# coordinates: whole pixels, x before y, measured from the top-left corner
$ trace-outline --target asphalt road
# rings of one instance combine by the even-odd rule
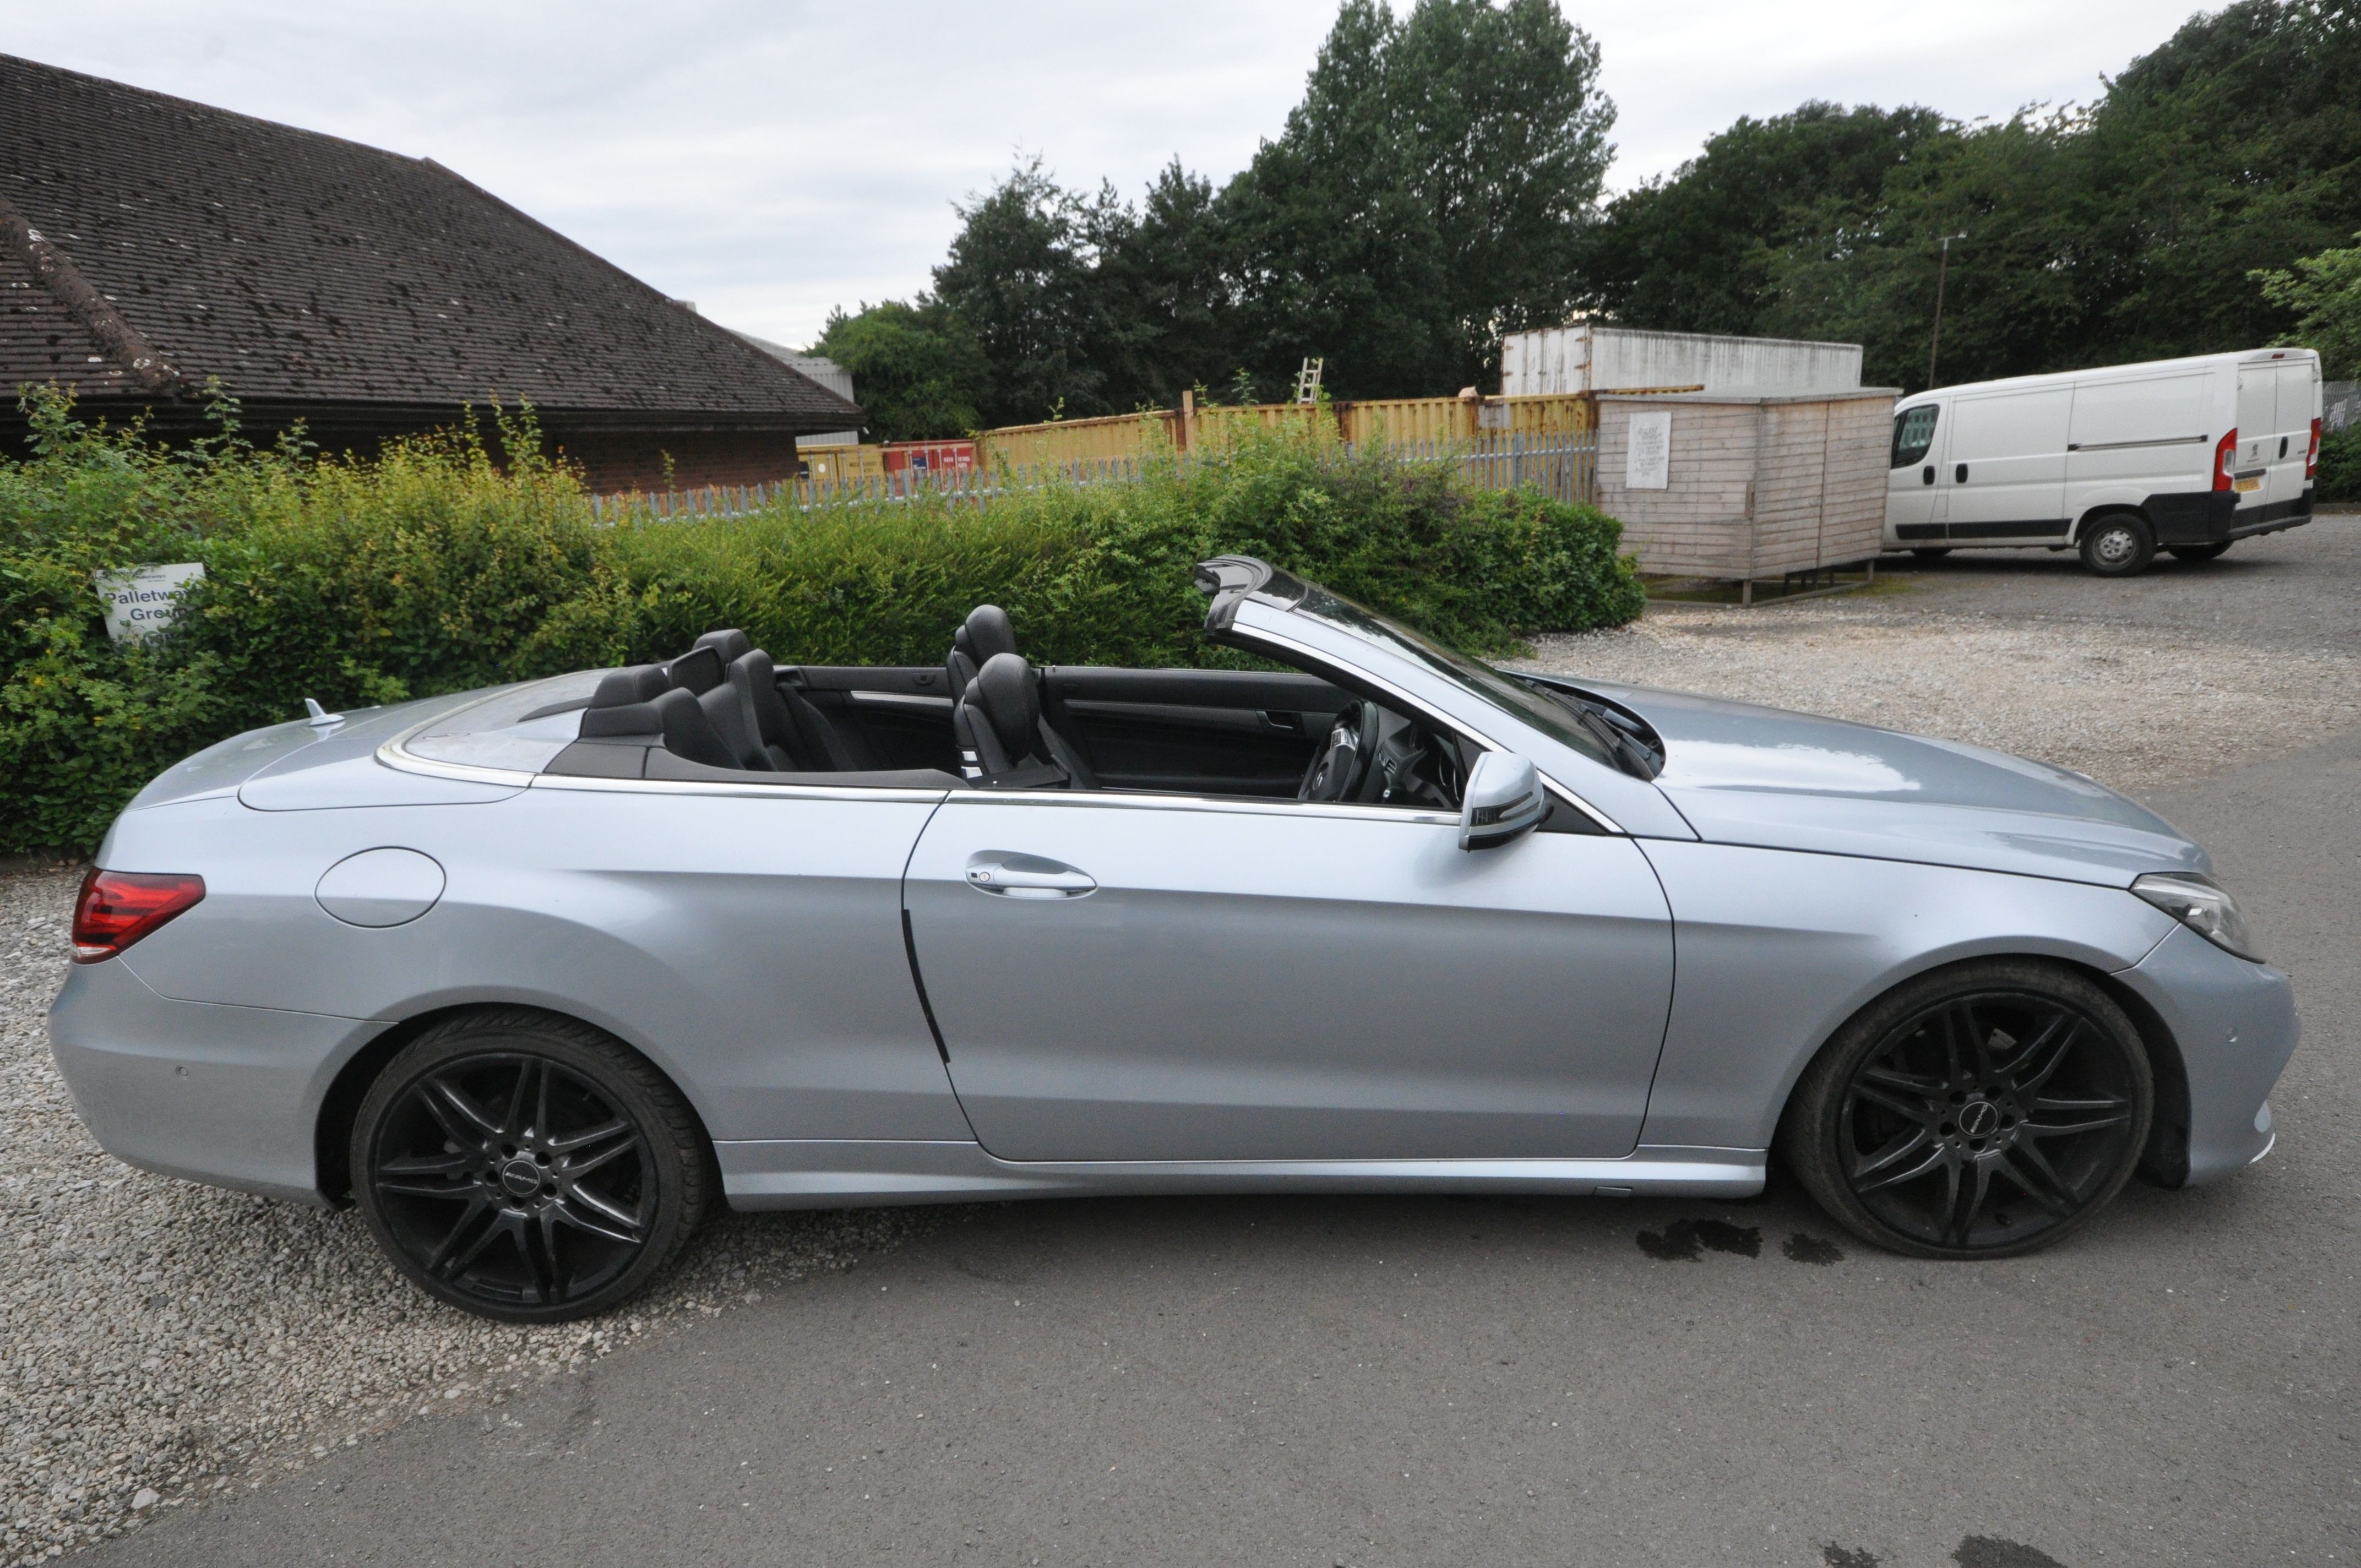
[[[235,1501],[168,1518],[90,1554],[93,1564],[758,1563],[1072,1564],[1800,1563],[1837,1568],[2350,1562],[2361,1550],[2361,1243],[2356,1226],[2361,1129],[2361,735],[2349,735],[2154,802],[2208,844],[2298,986],[2308,1036],[2278,1094],[2278,1152],[2227,1185],[2176,1194],[2139,1187],[2066,1245],[2031,1258],[1975,1266],[1911,1264],[1852,1245],[1784,1183],[1751,1204],[1308,1199],[1064,1202],[973,1209],[872,1264],[803,1282],[483,1412],[422,1420]]]

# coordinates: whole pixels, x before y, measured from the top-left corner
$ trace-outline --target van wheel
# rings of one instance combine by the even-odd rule
[[[1929,560],[1938,559],[1946,556],[1951,553],[1950,547],[1914,547],[1911,552],[1916,556],[1921,559]]]
[[[2211,561],[2224,554],[2230,546],[2230,543],[2225,541],[2197,544],[2168,547],[2168,553],[2183,562],[2199,563]]]
[[[2117,513],[2095,521],[2083,532],[2080,547],[2081,560],[2091,572],[2103,576],[2125,576],[2142,572],[2151,564],[2156,551],[2154,537],[2146,521],[2134,514]]]

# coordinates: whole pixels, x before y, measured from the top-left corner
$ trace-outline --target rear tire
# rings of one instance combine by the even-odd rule
[[[2195,564],[2212,561],[2223,555],[2230,546],[2230,542],[2214,542],[2202,544],[2168,546],[2168,553],[2180,561]]]
[[[2145,571],[2153,560],[2157,548],[2152,532],[2144,519],[2130,513],[2114,513],[2095,520],[2084,528],[2080,543],[2081,559],[2092,573],[2103,576],[2126,576]]]
[[[711,1149],[698,1120],[672,1085],[647,1061],[610,1036],[577,1022],[530,1010],[507,1009],[459,1016],[427,1031],[395,1056],[372,1084],[357,1114],[349,1149],[354,1195],[371,1233],[401,1274],[435,1298],[481,1316],[511,1322],[554,1322],[598,1313],[638,1293],[675,1261],[719,1186]]]
[[[1830,1216],[1866,1242],[1912,1256],[1955,1259],[2004,1257],[2047,1246],[2080,1226],[2114,1197],[2136,1168],[2155,1109],[2153,1073],[2136,1029],[2107,993],[2082,975],[2042,961],[2011,959],[1964,963],[1907,981],[1855,1015],[1817,1056],[1795,1087],[1778,1132],[1782,1155],[1800,1181]]]

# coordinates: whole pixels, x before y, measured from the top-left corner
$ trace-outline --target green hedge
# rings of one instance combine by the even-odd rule
[[[784,663],[935,663],[967,609],[987,599],[1005,606],[1037,662],[1147,666],[1234,662],[1199,638],[1204,604],[1188,582],[1193,562],[1226,551],[1261,555],[1475,652],[1510,652],[1522,634],[1628,621],[1644,602],[1614,521],[1591,509],[1462,486],[1442,466],[1340,454],[1303,436],[1263,435],[1186,468],[1154,465],[1139,483],[1044,488],[974,503],[847,506],[710,521],[598,526],[572,473],[541,459],[528,415],[487,443],[471,432],[397,447],[375,462],[311,461],[294,447],[256,452],[237,443],[229,409],[221,439],[168,451],[131,433],[82,426],[60,400],[35,398],[33,455],[0,464],[0,851],[92,847],[126,798],[170,762],[225,735],[297,716],[305,695],[343,708],[596,665],[665,657],[712,626],[740,625]],[[92,575],[133,564],[202,561],[208,575],[172,635],[152,646],[115,648],[107,636]]]
[[[2317,500],[2323,502],[2361,502],[2361,422],[2323,434],[2317,473]]]

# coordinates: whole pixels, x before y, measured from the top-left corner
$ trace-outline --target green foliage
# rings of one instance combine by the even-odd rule
[[[1924,109],[1839,111],[1814,104],[1773,122],[1741,121],[1671,179],[1610,203],[1585,255],[1588,301],[1631,326],[1749,332],[1862,342],[1868,378],[1916,389],[1926,380],[1940,236],[1957,235],[1946,280],[1939,379],[1948,382],[2255,346],[2286,334],[2305,307],[2249,280],[2343,242],[2361,208],[2361,5],[2353,0],[2246,0],[2192,20],[2120,74],[2087,108],[2030,109],[1996,125],[1960,125]]]
[[[1790,114],[1762,120],[1743,116],[1668,179],[1652,180],[1609,202],[1586,242],[1580,264],[1593,305],[1620,320],[1657,330],[1762,335],[1777,298],[1776,275],[1798,255],[1840,253],[1877,237],[1875,226],[1886,182],[1894,172],[1953,132],[1935,111],[1917,107],[1891,111],[1809,101]]]
[[[1479,380],[1504,327],[1557,323],[1576,300],[1575,253],[1609,162],[1612,107],[1598,87],[1598,49],[1548,0],[1420,0],[1399,17],[1377,0],[1345,0],[1296,109],[1247,168],[1222,188],[1171,164],[1135,206],[1106,187],[1088,195],[1061,189],[1037,159],[1021,162],[1003,183],[959,208],[962,225],[935,279],[937,298],[972,328],[991,366],[986,422],[1027,422],[1170,405],[1194,384],[1230,385],[1240,376],[1273,393],[1308,356],[1327,359],[1330,389],[1350,398],[1433,394]]]
[[[1190,465],[1156,465],[1138,484],[1048,487],[972,503],[781,509],[740,520],[598,527],[571,471],[541,459],[529,415],[500,424],[500,463],[473,432],[393,446],[380,460],[312,462],[294,448],[255,453],[233,435],[175,452],[128,432],[86,428],[55,398],[34,399],[35,455],[0,466],[0,852],[93,845],[127,797],[169,763],[230,733],[297,717],[304,696],[346,709],[572,669],[667,657],[713,626],[741,625],[785,663],[936,663],[974,603],[1003,603],[1041,662],[1163,665],[1235,660],[1200,640],[1203,602],[1188,586],[1193,562],[1226,551],[1256,552],[1466,648],[1502,651],[1523,633],[1613,624],[1640,613],[1642,598],[1612,520],[1530,494],[1468,491],[1443,466],[1342,456],[1334,444],[1301,432],[1257,433]],[[208,576],[169,637],[118,648],[106,636],[93,573],[174,560],[202,562]]]
[[[2341,430],[2323,433],[2317,476],[2317,499],[2325,502],[2361,502],[2361,422]]]
[[[989,395],[991,365],[963,318],[923,293],[914,304],[895,301],[863,306],[856,315],[833,311],[811,352],[831,359],[852,374],[872,437],[884,442],[961,437],[983,423],[980,410]]]
[[[2259,270],[2252,274],[2268,301],[2295,317],[2294,328],[2282,342],[2312,348],[2322,356],[2323,375],[2332,379],[2361,374],[2361,245],[2297,259],[2292,269]]]

